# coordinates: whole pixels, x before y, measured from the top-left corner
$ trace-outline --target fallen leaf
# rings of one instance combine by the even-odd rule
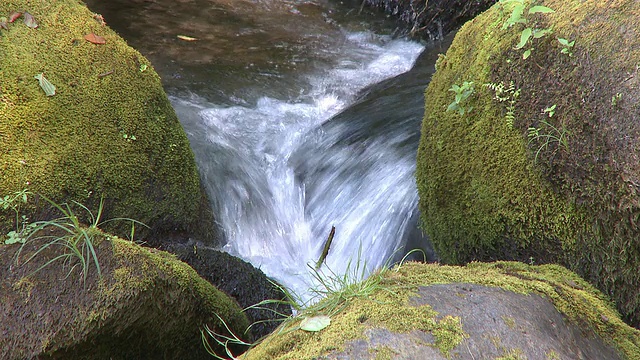
[[[91,33],[84,36],[84,39],[94,44],[104,44],[106,43],[106,39],[104,37]]]
[[[321,330],[325,328],[329,325],[331,321],[330,317],[324,315],[312,316],[314,317],[305,318],[300,324],[300,329],[311,332],[316,332]]]
[[[30,13],[26,12],[24,14],[24,22],[26,25],[27,26],[34,29],[38,27],[39,26],[35,19]]]
[[[178,38],[185,41],[194,41],[199,40],[196,38],[183,35],[177,35],[177,39]]]
[[[41,73],[34,76],[34,78],[38,80],[40,86],[43,90],[47,96],[51,96],[55,95],[56,87],[50,82],[45,78],[43,73]]]
[[[100,14],[95,13],[93,16],[93,17],[100,25],[105,26],[106,24],[106,23],[103,16]]]
[[[3,29],[8,30],[7,20],[6,17],[0,17],[0,28],[5,28]]]
[[[18,19],[23,14],[20,12],[12,12],[9,17],[8,23],[12,23]]]

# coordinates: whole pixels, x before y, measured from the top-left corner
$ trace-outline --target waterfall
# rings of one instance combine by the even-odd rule
[[[257,102],[234,98],[235,105],[210,103],[196,96],[171,98],[189,136],[218,220],[226,236],[225,250],[250,262],[306,300],[310,295],[308,289],[316,285],[307,264],[316,264],[332,225],[337,229],[324,267],[337,274],[343,274],[349,266],[371,271],[381,266],[401,248],[408,232],[414,227],[417,196],[413,176],[422,107],[422,93],[429,75],[418,81],[413,79],[402,82],[388,80],[411,69],[424,47],[418,43],[365,32],[346,33],[335,64],[304,76],[299,95],[283,99],[256,95]]]

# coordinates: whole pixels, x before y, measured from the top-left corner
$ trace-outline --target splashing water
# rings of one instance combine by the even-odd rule
[[[299,96],[285,100],[262,96],[253,104],[241,99],[233,99],[239,105],[229,106],[211,104],[194,96],[189,99],[173,97],[172,101],[188,134],[216,214],[227,240],[224,250],[247,260],[306,300],[310,298],[309,287],[317,286],[307,265],[317,262],[332,225],[337,228],[325,265],[338,274],[344,273],[350,261],[352,269],[358,260],[370,271],[381,266],[399,248],[415,214],[417,198],[413,177],[418,130],[415,119],[421,115],[421,101],[414,105],[410,115],[402,114],[406,106],[400,99],[378,100],[366,94],[373,93],[371,85],[408,71],[424,48],[418,43],[361,32],[346,34],[336,65],[307,76]],[[407,116],[413,120],[412,126],[402,123]],[[418,86],[417,90],[420,100],[422,92]]]

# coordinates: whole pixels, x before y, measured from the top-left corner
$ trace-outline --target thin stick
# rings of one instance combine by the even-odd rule
[[[316,264],[315,269],[317,270],[319,269],[326,258],[328,254],[333,238],[335,234],[335,226],[332,226],[332,227],[327,240],[326,241],[321,255],[317,263]]]

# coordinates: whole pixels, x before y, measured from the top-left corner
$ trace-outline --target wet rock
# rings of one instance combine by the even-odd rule
[[[399,23],[410,35],[431,40],[437,40],[441,39],[446,35],[491,6],[497,0],[479,0],[475,1],[457,0],[438,0],[434,1],[414,0],[363,0],[365,5],[382,9],[387,13],[397,17]]]
[[[286,301],[286,296],[274,280],[269,279],[263,272],[247,262],[239,258],[224,252],[199,246],[192,242],[185,243],[174,243],[167,245],[166,249],[177,255],[179,259],[187,263],[197,271],[199,275],[224,292],[238,301],[243,308],[248,308],[265,300]],[[279,304],[266,304],[260,306],[261,309],[249,309],[245,311],[251,325],[251,333],[254,339],[258,339],[271,333],[280,323],[283,317],[292,314],[291,306]]]

